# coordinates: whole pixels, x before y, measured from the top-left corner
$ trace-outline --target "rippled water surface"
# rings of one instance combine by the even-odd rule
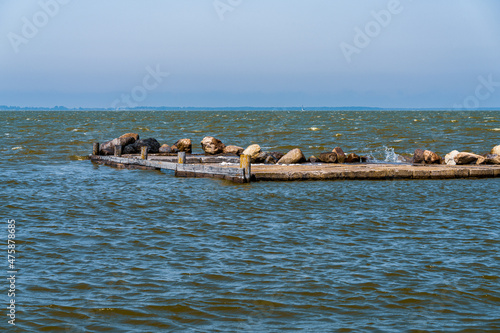
[[[173,144],[178,138],[191,137],[200,153],[199,141],[206,135],[214,135],[227,144],[246,146],[255,142],[269,150],[285,151],[298,146],[309,156],[340,145],[345,151],[372,155],[379,160],[390,160],[394,154],[411,154],[415,148],[427,148],[444,155],[453,149],[484,153],[500,143],[500,112],[1,112],[0,150],[2,237],[6,244],[6,219],[16,219],[17,231],[16,329],[23,332],[169,332],[270,332],[293,331],[322,332],[399,332],[403,331],[496,332],[500,331],[500,179],[382,181],[266,182],[238,185],[218,180],[176,178],[169,172],[118,169],[94,165],[83,157],[91,152],[92,141],[102,142],[127,132],[138,132],[142,138],[155,137],[162,143]],[[4,307],[0,328],[7,328],[7,282],[1,290]],[[7,262],[0,267],[6,277]]]

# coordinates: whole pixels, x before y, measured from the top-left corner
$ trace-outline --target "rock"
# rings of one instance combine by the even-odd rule
[[[338,157],[337,153],[333,152],[329,152],[325,153],[321,153],[318,157],[318,159],[320,162],[327,163],[338,163]]]
[[[448,165],[456,165],[455,158],[460,152],[456,150],[453,151],[449,153],[445,156],[445,164]]]
[[[302,163],[306,161],[305,157],[301,150],[299,148],[295,148],[283,156],[278,162],[278,164],[295,164]]]
[[[441,157],[432,151],[426,150],[424,152],[424,160],[426,164],[440,164],[441,162]]]
[[[319,161],[318,158],[313,155],[308,159],[309,164],[310,163],[317,163]]]
[[[500,145],[495,146],[493,149],[492,147],[491,154],[494,155],[500,155]]]
[[[269,155],[265,152],[260,152],[256,157],[251,159],[252,164],[253,163],[257,163],[257,164],[261,163],[265,163],[266,160]]]
[[[481,157],[483,158],[478,158],[478,160],[476,162],[477,165],[499,165],[500,163],[500,155],[492,154],[486,154],[488,155]]]
[[[128,145],[132,144],[137,140],[139,139],[139,135],[135,133],[128,133],[105,143],[101,144],[100,150],[100,154],[103,155],[113,155],[114,153],[114,147],[117,145],[122,145],[123,148]]]
[[[244,150],[244,148],[232,145],[228,145],[230,146],[226,146],[223,150],[224,155],[225,154],[229,154],[233,155],[240,156]]]
[[[189,154],[193,153],[192,152],[192,143],[191,139],[183,139],[179,140],[171,147],[174,148],[174,146],[178,153],[179,152],[185,152]]]
[[[172,150],[170,146],[166,144],[162,145],[159,149],[159,153],[172,153]]]
[[[365,163],[373,159],[371,158],[373,157],[365,155],[360,157],[362,163]]]
[[[412,161],[413,156],[409,154],[400,154],[402,155],[398,155],[397,160],[402,163],[411,163]]]
[[[475,164],[478,160],[480,158],[484,158],[484,157],[472,153],[462,152],[458,154],[457,154],[454,159],[456,163],[456,165],[460,165]]]
[[[346,163],[359,163],[361,162],[361,158],[357,155],[353,153],[351,153],[346,157],[345,162]]]
[[[220,140],[214,137],[208,136],[201,141],[201,145],[204,152],[209,155],[213,155],[222,154],[224,150],[225,146]]]
[[[140,153],[141,149],[141,147],[146,146],[148,147],[148,153],[154,154],[155,153],[159,153],[159,150],[161,146],[159,142],[155,139],[153,138],[149,138],[147,139],[143,139],[135,141],[133,144],[128,145],[124,148],[123,153],[128,154],[135,154]]]
[[[279,161],[276,158],[269,154],[268,154],[264,162],[266,164],[275,164]]]
[[[279,152],[268,152],[267,154],[273,157],[275,157],[273,158],[277,160],[275,161],[279,161],[284,155],[283,153]]]
[[[346,158],[346,156],[342,149],[340,147],[336,147],[331,151],[337,154],[337,157],[338,163],[344,163]]]
[[[242,155],[249,155],[252,160],[256,158],[261,152],[261,148],[259,145],[255,144],[246,148],[242,153]]]
[[[420,149],[416,149],[414,153],[413,160],[412,162],[415,163],[425,163],[424,150]]]

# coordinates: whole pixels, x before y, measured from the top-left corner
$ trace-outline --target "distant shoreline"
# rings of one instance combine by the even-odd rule
[[[480,111],[500,111],[500,108],[457,109],[451,108],[391,108],[369,107],[309,107],[305,108],[293,106],[289,107],[141,107],[125,109],[99,108],[69,108],[60,106],[52,107],[26,107],[8,106],[0,105],[0,111],[109,111],[113,112],[130,111],[297,111],[301,112],[314,111],[451,111],[465,111],[469,112]]]

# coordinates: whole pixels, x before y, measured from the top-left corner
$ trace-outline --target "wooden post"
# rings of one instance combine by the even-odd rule
[[[244,169],[245,179],[246,182],[250,182],[251,178],[251,159],[250,155],[241,155],[240,158],[240,168],[242,168]]]
[[[186,152],[178,152],[178,164],[186,164]]]
[[[146,146],[142,146],[141,149],[141,159],[146,160],[147,160],[148,156],[148,147]]]
[[[98,142],[94,142],[96,143],[93,143],[93,148],[92,155],[96,155],[95,156],[99,155],[100,148],[100,144]]]
[[[122,145],[115,145],[114,148],[114,156],[117,157],[121,157],[122,155]]]

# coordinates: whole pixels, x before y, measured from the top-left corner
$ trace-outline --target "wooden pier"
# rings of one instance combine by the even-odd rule
[[[489,178],[500,177],[500,165],[467,165],[455,166],[441,165],[360,163],[356,164],[328,164],[310,163],[295,165],[251,165],[249,156],[221,156],[187,155],[181,152],[177,155],[147,154],[147,151],[142,151],[140,155],[122,155],[120,147],[115,150],[115,156],[102,156],[95,154],[95,148],[90,158],[92,162],[123,168],[161,169],[172,170],[177,177],[209,178],[218,178],[240,183],[247,183],[253,181],[286,181],[309,180],[385,180],[408,179],[443,179],[466,178]]]

